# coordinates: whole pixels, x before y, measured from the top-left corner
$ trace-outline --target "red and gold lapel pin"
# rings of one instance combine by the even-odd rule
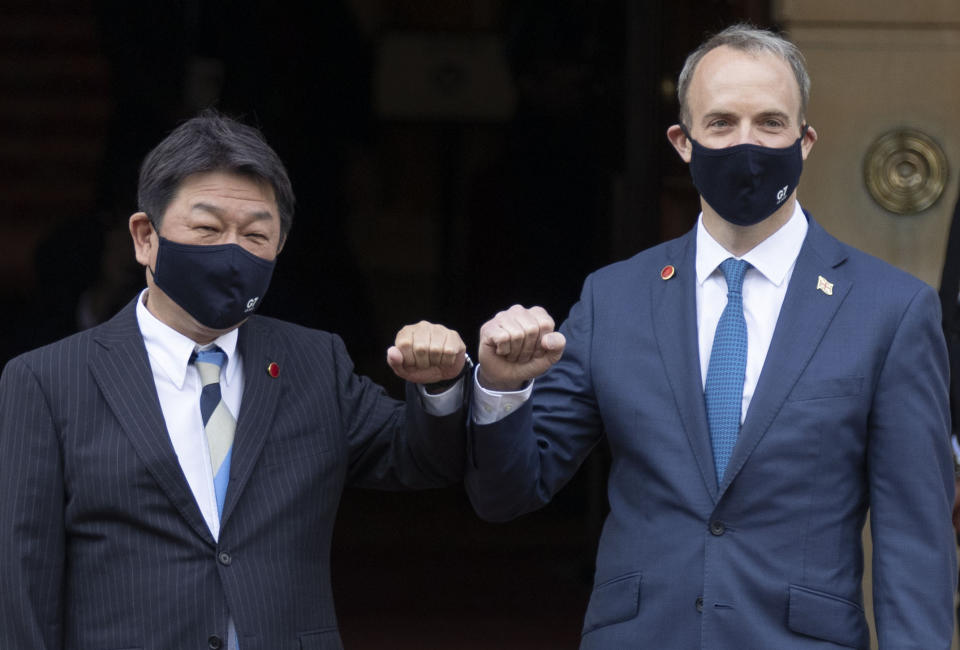
[[[668,264],[662,268],[660,272],[660,276],[662,280],[668,280],[675,276],[675,267]]]
[[[275,362],[270,362],[266,368],[268,375],[272,378],[277,378],[279,375],[279,365]]]

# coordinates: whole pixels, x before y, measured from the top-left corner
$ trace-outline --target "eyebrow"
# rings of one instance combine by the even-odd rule
[[[772,118],[779,118],[789,124],[792,121],[788,113],[776,110],[771,110],[760,113],[756,119],[762,120]],[[703,119],[704,123],[708,122],[715,119],[732,119],[736,117],[735,113],[730,111],[715,110],[704,115]]]
[[[760,114],[760,119],[774,118],[778,118],[784,121],[789,124],[791,121],[789,114],[781,111],[768,111]]]
[[[215,216],[223,218],[222,217],[226,211],[215,205],[203,202],[199,202],[191,205],[191,210],[199,210],[211,213]],[[247,214],[253,217],[255,221],[268,220],[272,220],[275,216],[268,211],[258,210]]]
[[[734,116],[732,112],[715,110],[708,113],[704,115],[702,119],[704,123],[706,123],[712,120],[719,118],[728,119]]]

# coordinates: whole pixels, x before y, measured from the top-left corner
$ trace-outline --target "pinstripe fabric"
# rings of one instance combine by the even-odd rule
[[[439,419],[424,415],[412,390],[408,391],[408,409],[363,377],[357,376],[338,336],[256,316],[241,328],[238,346],[245,360],[245,390],[232,453],[230,490],[223,507],[219,545],[212,539],[181,470],[166,430],[132,303],[108,323],[12,360],[0,380],[0,615],[0,648],[35,649],[139,648],[157,650],[206,647],[209,635],[225,635],[228,612],[235,618],[242,650],[284,650],[340,647],[330,583],[329,548],[339,498],[346,484],[395,489],[444,485],[461,479],[465,444],[462,412]],[[265,371],[271,361],[282,369],[276,380]]]
[[[720,267],[727,281],[727,302],[716,327],[705,383],[704,394],[717,480],[720,484],[738,437],[741,420],[741,409],[747,354],[747,329],[743,311],[742,285],[746,269],[749,265],[746,261],[729,258],[720,263]]]

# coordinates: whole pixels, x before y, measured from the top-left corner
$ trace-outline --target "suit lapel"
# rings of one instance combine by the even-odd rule
[[[809,217],[809,230],[797,260],[758,383],[721,486],[721,495],[734,479],[770,426],[796,382],[812,357],[831,321],[853,285],[837,268],[846,258],[846,254],[836,241]],[[831,296],[818,289],[818,280],[821,276],[833,283]]]
[[[706,488],[715,502],[718,496],[716,476],[703,397],[697,329],[695,251],[696,229],[667,246],[664,264],[673,264],[677,268],[675,276],[668,280],[658,282],[657,287],[651,292],[655,334],[666,372],[688,440],[697,463]]]
[[[230,478],[221,519],[221,528],[225,525],[248,481],[268,435],[272,428],[283,382],[289,378],[284,374],[285,360],[270,334],[271,330],[264,325],[264,321],[254,317],[239,329],[238,348],[242,354],[244,373],[244,389],[231,460]],[[274,378],[268,371],[268,365],[276,362],[280,375]]]
[[[184,518],[199,535],[212,546],[214,542],[184,475],[167,432],[148,358],[135,315],[135,300],[97,331],[95,338],[101,349],[90,361],[91,372],[107,403],[150,473]]]

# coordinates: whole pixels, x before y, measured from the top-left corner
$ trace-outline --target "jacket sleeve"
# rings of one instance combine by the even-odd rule
[[[570,480],[602,435],[602,426],[593,388],[591,361],[593,322],[592,280],[588,277],[579,301],[572,308],[569,316],[560,329],[568,341],[562,359],[535,382],[531,398],[512,414],[492,424],[477,425],[470,421],[469,455],[465,485],[472,504],[480,517],[493,521],[507,520],[543,506]]]
[[[382,388],[365,377],[356,374],[341,338],[332,336],[342,427],[346,433],[349,452],[348,484],[358,487],[385,489],[417,489],[450,485],[462,480],[465,461],[466,429],[465,405],[448,415],[433,416],[426,413],[415,385],[406,385],[406,402],[391,399]]]
[[[950,520],[954,494],[954,473],[949,439],[948,368],[937,295],[925,285],[914,297],[905,310],[882,367],[870,416],[868,463],[873,551],[873,588],[875,617],[880,648],[950,649],[953,630],[953,596],[957,579],[955,542]]]
[[[55,422],[49,399],[26,362],[20,357],[8,363],[0,380],[0,647],[56,650],[62,647],[63,623],[63,582],[65,558],[64,499],[63,467]]]

